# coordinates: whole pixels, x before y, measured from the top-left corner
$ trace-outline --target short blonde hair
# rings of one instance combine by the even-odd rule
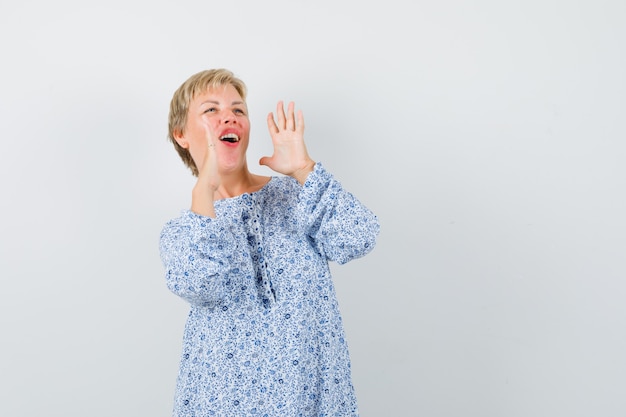
[[[179,145],[175,138],[175,134],[185,133],[184,132],[187,121],[189,108],[191,102],[197,95],[205,92],[210,89],[230,84],[234,87],[244,101],[246,100],[247,88],[244,82],[238,78],[230,71],[226,69],[211,69],[199,72],[188,78],[175,92],[170,103],[170,108],[168,122],[168,138],[173,144],[179,155],[185,164],[192,172],[193,176],[198,176],[198,170],[195,163],[192,158],[189,150]]]

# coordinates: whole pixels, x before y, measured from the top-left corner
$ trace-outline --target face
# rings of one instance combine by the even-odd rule
[[[184,148],[188,149],[199,171],[202,167],[210,140],[215,146],[220,171],[224,173],[245,167],[246,161],[245,154],[248,146],[250,126],[246,104],[233,86],[229,84],[224,86],[216,87],[196,96],[190,103],[185,131],[175,136],[178,144]]]

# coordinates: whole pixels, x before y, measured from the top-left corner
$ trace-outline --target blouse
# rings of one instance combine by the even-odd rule
[[[303,186],[291,177],[273,177],[261,190],[215,201],[216,218],[205,217],[186,210],[178,217],[166,223],[160,235],[160,254],[164,265],[166,284],[171,291],[189,302],[190,308],[184,331],[182,353],[175,394],[173,415],[177,417],[206,416],[358,416],[357,402],[351,378],[349,353],[328,261],[342,264],[366,254],[373,249],[379,230],[378,218],[343,187],[321,164],[317,163]]]

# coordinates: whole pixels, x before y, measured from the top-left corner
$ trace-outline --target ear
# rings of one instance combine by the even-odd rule
[[[189,149],[189,144],[188,142],[185,138],[183,132],[177,130],[173,132],[173,136],[176,141],[178,145],[185,149]]]

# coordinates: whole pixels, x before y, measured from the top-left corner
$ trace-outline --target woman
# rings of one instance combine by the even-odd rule
[[[229,71],[216,68],[195,74],[182,84],[172,97],[169,119],[169,137],[183,160],[197,178],[192,194],[191,208],[166,224],[161,232],[160,251],[165,268],[167,287],[190,303],[190,311],[184,331],[183,348],[174,406],[174,416],[357,416],[358,410],[350,373],[350,361],[328,261],[343,263],[366,254],[373,248],[379,229],[378,219],[321,166],[310,158],[303,139],[304,123],[302,112],[294,113],[294,103],[289,103],[286,114],[282,101],[277,104],[276,117],[270,112],[267,121],[274,148],[273,156],[261,158],[260,163],[283,175],[268,177],[250,173],[246,160],[250,129],[246,103],[246,85]]]

